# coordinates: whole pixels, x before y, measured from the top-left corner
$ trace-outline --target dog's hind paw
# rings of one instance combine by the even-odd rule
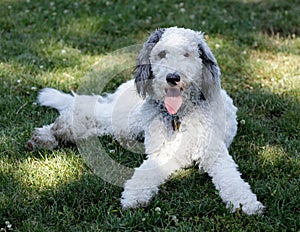
[[[28,140],[25,145],[25,148],[31,151],[35,150],[36,148],[36,143],[32,140]]]
[[[54,136],[51,132],[50,126],[45,126],[41,128],[36,128],[31,139],[26,142],[25,147],[29,150],[45,149],[49,150],[56,149],[54,148],[58,147],[58,142]]]
[[[26,142],[25,147],[26,148],[31,151],[37,150],[39,149],[43,149],[52,150],[58,147],[58,142],[56,141],[43,141],[36,138],[32,138]]]

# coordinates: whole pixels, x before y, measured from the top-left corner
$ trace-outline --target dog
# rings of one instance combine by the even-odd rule
[[[166,182],[173,173],[180,169],[196,165],[210,176],[223,201],[232,213],[239,209],[249,215],[262,213],[265,207],[257,200],[257,196],[252,192],[248,183],[244,182],[233,158],[229,155],[228,148],[233,140],[237,130],[236,108],[232,100],[221,87],[220,74],[220,69],[214,56],[204,39],[203,33],[189,29],[174,27],[157,29],[150,35],[140,51],[137,59],[134,78],[122,84],[114,93],[101,96],[92,96],[72,94],[66,94],[54,89],[48,88],[42,90],[38,97],[39,103],[44,106],[55,108],[61,113],[54,123],[35,129],[32,137],[27,143],[27,147],[31,149],[45,148],[52,149],[69,142],[76,143],[77,140],[88,140],[93,136],[110,135],[118,139],[133,140],[143,135],[146,158],[140,166],[136,168],[131,178],[125,182],[121,200],[123,209],[147,206],[154,195],[158,193],[160,185]]]

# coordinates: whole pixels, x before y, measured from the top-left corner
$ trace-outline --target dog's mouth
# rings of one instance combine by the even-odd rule
[[[165,90],[166,91],[166,95],[164,101],[165,106],[168,112],[173,115],[177,113],[179,109],[182,104],[182,93],[183,89],[181,88],[176,87],[172,87]]]

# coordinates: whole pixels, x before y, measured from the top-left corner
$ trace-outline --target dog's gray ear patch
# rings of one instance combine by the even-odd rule
[[[213,54],[209,48],[205,43],[202,43],[198,45],[199,53],[200,58],[201,58],[203,63],[206,67],[211,73],[214,80],[218,82],[219,82],[220,76],[220,70],[216,60]]]
[[[135,77],[135,83],[137,90],[138,94],[139,94],[144,98],[146,97],[147,89],[149,84],[148,81],[153,78],[151,67],[151,65],[149,64],[144,64],[142,65],[138,65],[136,66]]]
[[[160,29],[156,29],[148,38],[147,43],[155,43],[155,44],[159,41],[166,29],[164,28],[158,28]]]
[[[149,80],[153,79],[154,78],[152,73],[150,61],[150,54],[152,50],[155,45],[160,39],[165,31],[165,30],[166,29],[162,28],[154,31],[148,38],[140,52],[138,58],[135,71],[135,82],[137,90],[137,91],[142,97],[146,97],[147,90],[149,87]]]

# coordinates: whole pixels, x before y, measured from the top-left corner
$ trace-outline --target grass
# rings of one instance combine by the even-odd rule
[[[0,227],[2,231],[209,231],[300,231],[300,157],[300,118],[300,2],[291,0],[281,0],[253,1],[249,0],[221,1],[162,1],[158,3],[147,1],[107,1],[89,0],[67,1],[1,0],[0,5],[0,95],[0,112]],[[92,65],[106,54],[126,46],[143,42],[151,31],[158,27],[182,26],[206,32],[207,41],[219,62],[222,72],[222,84],[232,97],[239,110],[238,115],[239,129],[230,151],[239,166],[244,178],[268,209],[263,216],[247,216],[239,212],[231,215],[221,201],[208,176],[204,174],[200,175],[195,168],[184,170],[160,188],[160,193],[147,208],[122,211],[119,199],[122,188],[107,183],[93,174],[83,161],[76,147],[62,148],[55,151],[28,152],[24,146],[34,127],[49,123],[56,117],[57,112],[36,105],[37,91],[44,87],[53,87],[66,91],[79,89]],[[107,149],[115,151],[115,159],[130,165],[137,165],[142,156],[132,155],[109,138],[105,138]],[[120,83],[115,80],[109,88],[113,88]]]

